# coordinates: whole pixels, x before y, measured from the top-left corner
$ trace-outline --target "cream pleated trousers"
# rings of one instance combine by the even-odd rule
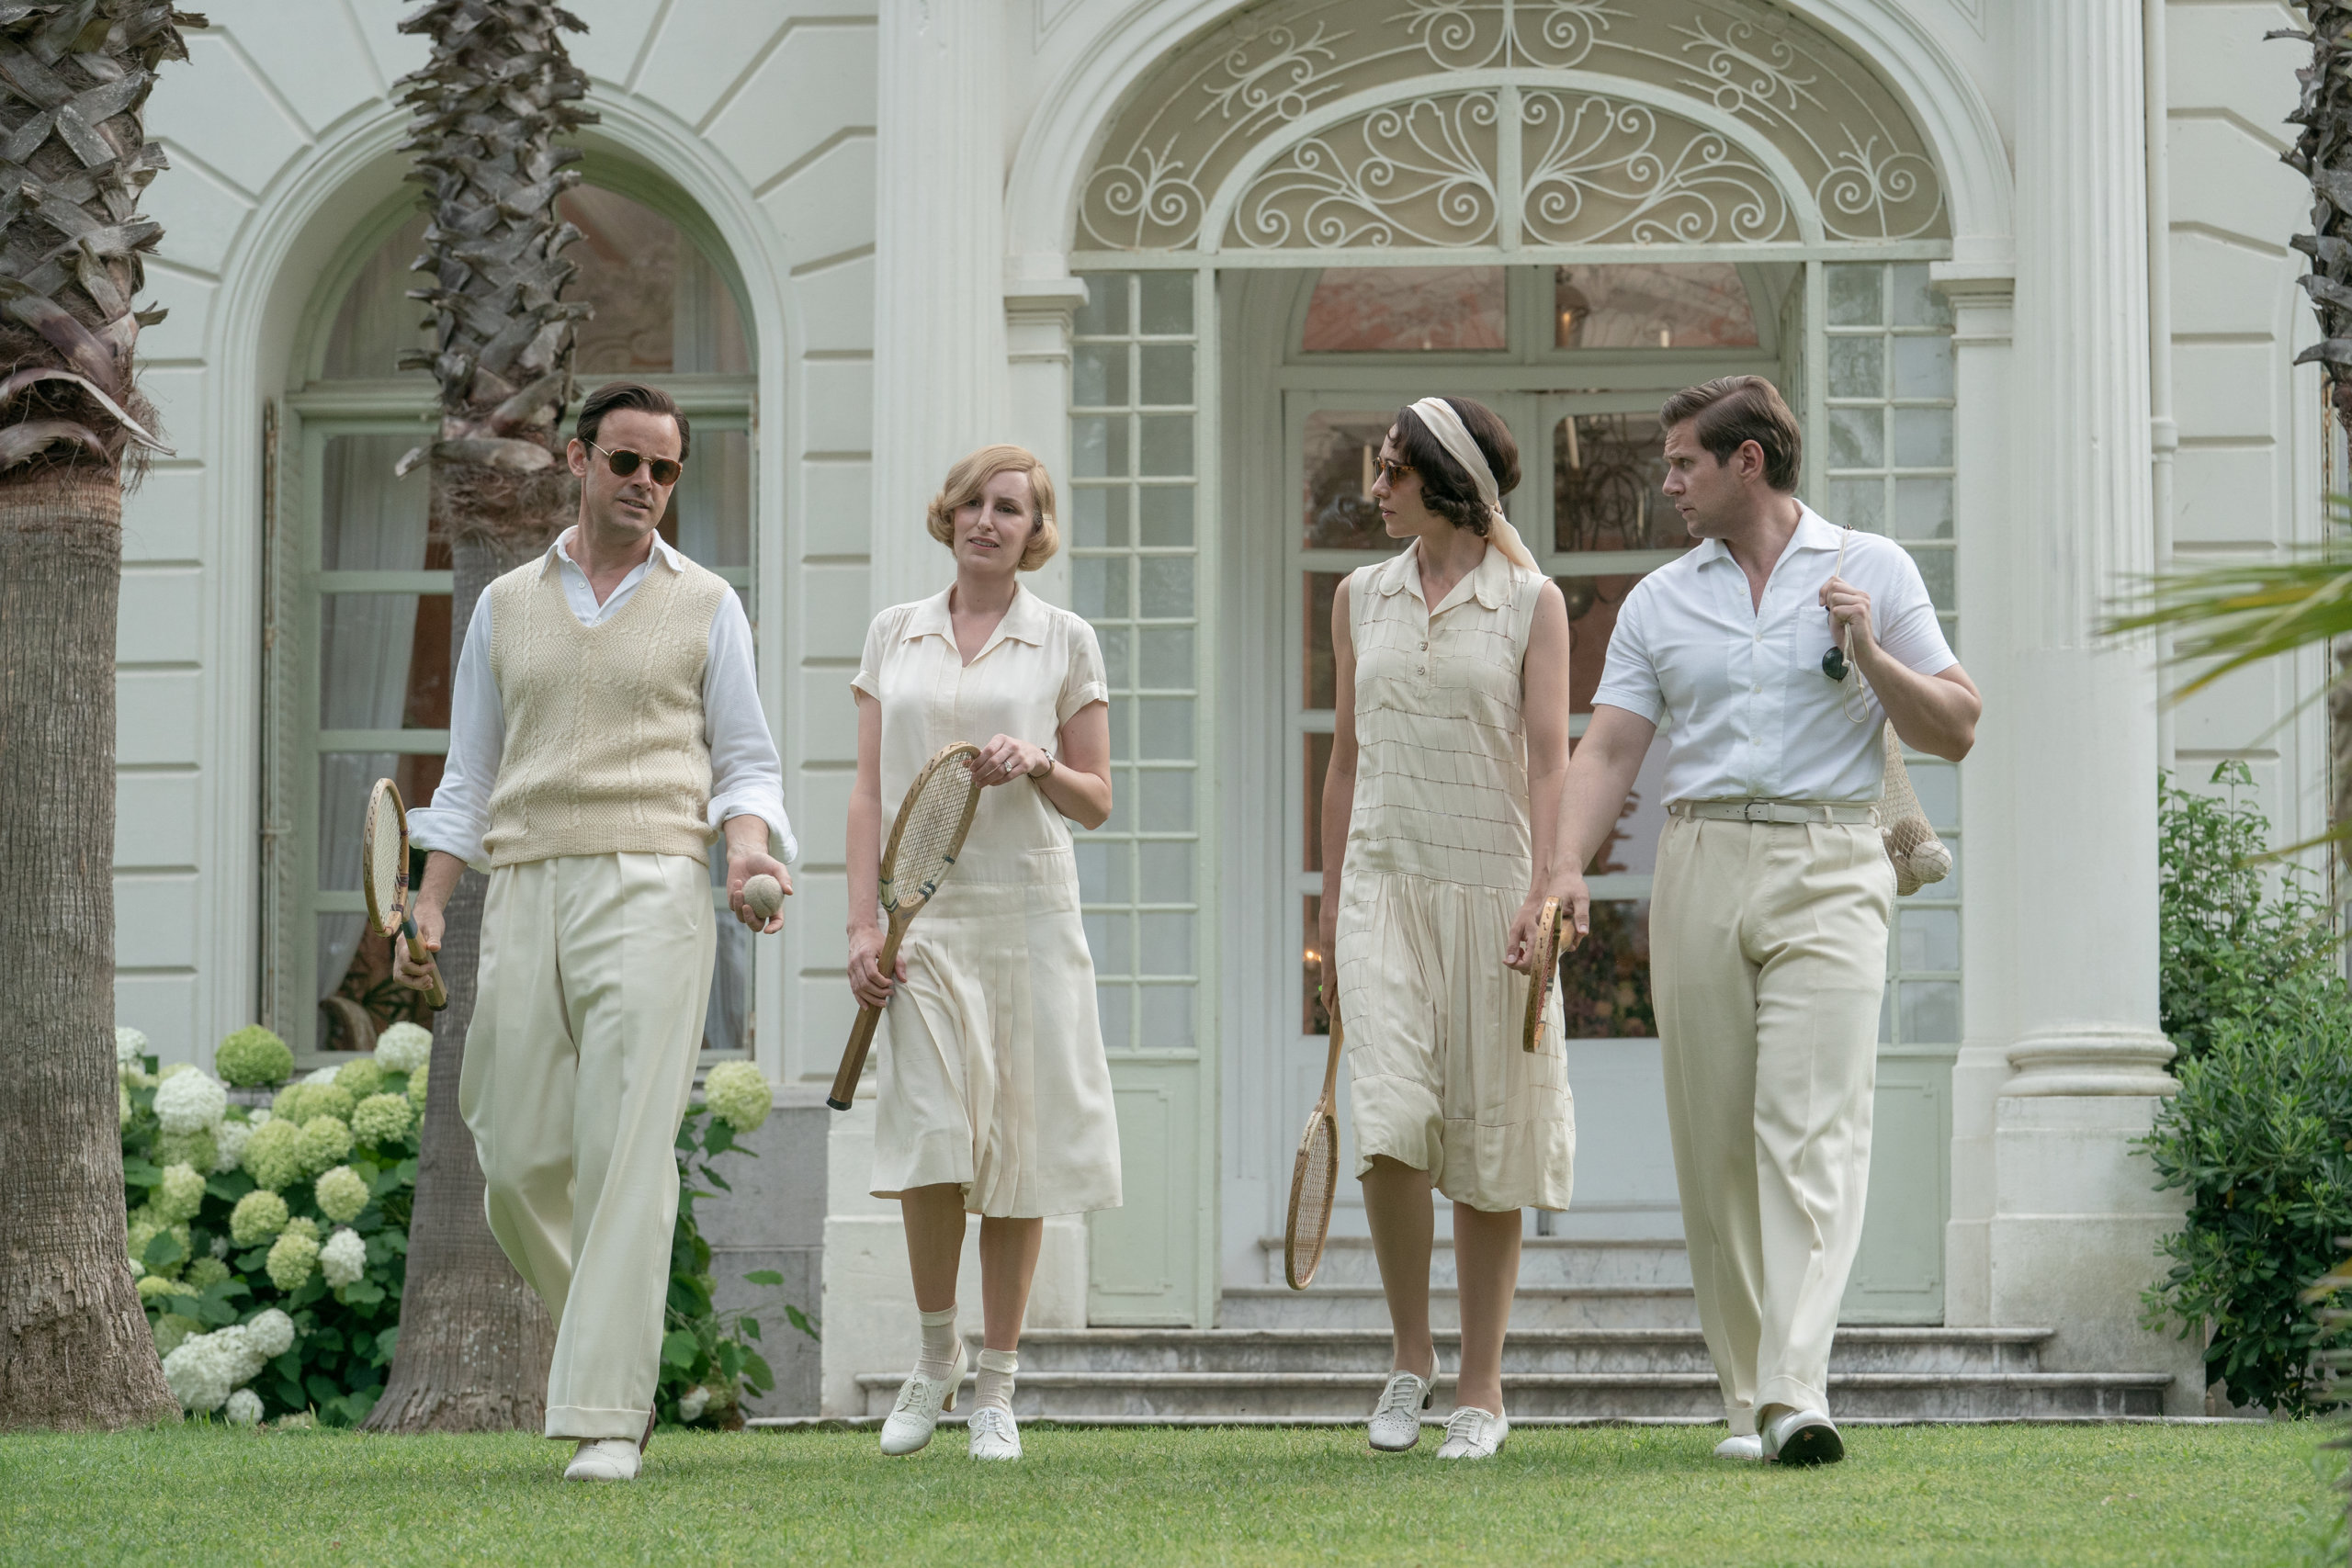
[[[545,1303],[558,1328],[547,1396],[546,1436],[560,1438],[639,1438],[654,1400],[679,1185],[673,1147],[696,1069],[715,951],[716,916],[707,864],[679,854],[620,853],[542,860],[492,871],[485,906],[477,1007],[467,1039],[458,1100],[484,1172],[487,1221],[508,1258]]]
[[[1650,912],[1653,991],[1663,1051],[1668,1111],[1684,1224],[1702,1331],[1719,1376],[1732,1433],[1754,1434],[1759,1407],[1774,1404],[1826,1413],[1828,1361],[1839,1304],[1863,1227],[1878,1029],[1894,874],[1874,825],[1759,824],[1670,817],[1661,836]]]

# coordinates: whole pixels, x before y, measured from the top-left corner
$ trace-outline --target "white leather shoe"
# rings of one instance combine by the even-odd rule
[[[1764,1457],[1783,1465],[1806,1466],[1838,1462],[1845,1456],[1841,1438],[1826,1413],[1811,1411],[1790,1411],[1768,1423],[1761,1433]]]
[[[638,1478],[640,1466],[640,1449],[639,1443],[626,1438],[582,1439],[563,1475],[566,1481],[627,1482]]]
[[[1435,1456],[1441,1460],[1478,1459],[1492,1457],[1501,1449],[1510,1430],[1507,1416],[1474,1406],[1460,1406],[1445,1423],[1446,1438]]]
[[[1368,1425],[1370,1447],[1379,1451],[1404,1451],[1415,1446],[1420,1434],[1419,1413],[1430,1404],[1430,1382],[1407,1371],[1393,1371]]]
[[[1720,1460],[1748,1461],[1761,1461],[1764,1457],[1761,1436],[1757,1434],[1729,1436],[1714,1448],[1713,1456]]]
[[[970,1457],[977,1460],[1019,1460],[1023,1453],[1017,1424],[1010,1412],[996,1404],[984,1404],[974,1410],[968,1423]]]
[[[931,1379],[919,1371],[911,1372],[901,1387],[895,1404],[880,1432],[881,1453],[893,1456],[916,1452],[928,1444],[943,1409],[953,1409],[966,1365],[966,1349],[959,1337],[953,1365],[947,1378]]]

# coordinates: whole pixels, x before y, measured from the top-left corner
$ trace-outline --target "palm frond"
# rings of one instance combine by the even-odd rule
[[[2334,497],[2330,536],[2321,543],[2291,548],[2284,556],[2165,573],[2140,580],[2137,592],[2120,602],[2100,629],[2108,637],[2153,630],[2172,632],[2176,638],[2167,663],[2198,667],[2195,675],[2171,691],[2168,700],[2177,704],[2242,668],[2310,647],[2326,647],[2352,634],[2352,502]]]

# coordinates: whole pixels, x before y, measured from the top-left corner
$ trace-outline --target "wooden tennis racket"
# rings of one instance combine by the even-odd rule
[[[1559,898],[1550,897],[1543,905],[1530,953],[1530,984],[1522,1035],[1522,1050],[1531,1054],[1537,1051],[1545,1010],[1557,980],[1558,962],[1563,942],[1564,916]]]
[[[447,992],[433,959],[422,942],[409,908],[410,846],[403,804],[394,781],[384,777],[372,785],[363,830],[363,886],[372,928],[388,939],[404,939],[412,960],[433,970],[433,981],[424,999],[435,1011],[447,1006]]]
[[[1343,1049],[1342,1026],[1335,995],[1332,999],[1326,1073],[1319,1097],[1310,1113],[1295,1156],[1285,1223],[1284,1266],[1286,1282],[1294,1290],[1305,1290],[1317,1272],[1328,1235],[1338,1175],[1339,1144],[1335,1110],[1336,1070]]]
[[[969,831],[983,787],[971,777],[970,767],[980,748],[967,741],[944,747],[929,760],[902,801],[879,864],[878,897],[888,919],[888,932],[876,964],[883,976],[891,976],[905,931],[951,870]],[[882,1010],[862,1007],[826,1103],[835,1111],[849,1111]]]

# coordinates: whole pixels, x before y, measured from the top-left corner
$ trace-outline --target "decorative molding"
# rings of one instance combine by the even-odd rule
[[[1813,225],[1830,241],[1877,243],[1950,237],[1950,222],[1934,159],[1917,127],[1864,62],[1826,34],[1759,0],[1690,0],[1636,8],[1607,0],[1272,0],[1243,11],[1164,60],[1115,118],[1080,192],[1078,247],[1118,251],[1513,245],[1523,225],[1532,243],[1769,241]],[[1776,180],[1745,141],[1750,137],[1786,168]],[[1360,114],[1331,123],[1334,105],[1370,102]],[[1609,81],[1607,92],[1577,93],[1563,81]]]
[[[2126,1028],[2092,1026],[2052,1034],[2030,1036],[2008,1050],[2007,1058],[2016,1074],[1999,1089],[2000,1097],[2167,1097],[2179,1093],[2180,1084],[2165,1069],[2177,1054],[2177,1047],[2160,1033]]]

